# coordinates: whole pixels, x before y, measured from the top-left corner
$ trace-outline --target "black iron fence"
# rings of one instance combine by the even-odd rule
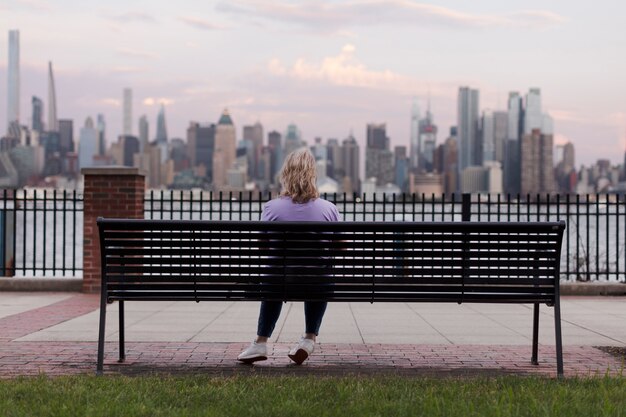
[[[401,195],[397,196],[332,194],[321,196],[336,204],[345,221],[522,221],[565,220],[568,225],[564,239],[561,273],[563,279],[571,281],[613,281],[626,282],[626,200],[624,196],[608,195],[494,195]],[[1,190],[0,195],[0,270],[7,276],[82,276],[83,195],[74,191],[50,190]],[[144,201],[145,219],[162,219],[259,220],[264,203],[276,195],[255,193],[216,193],[200,191],[169,191],[153,190],[146,193]]]
[[[25,189],[21,190],[0,190],[0,215],[0,269],[4,276],[55,276],[59,277],[76,276],[82,274],[83,208],[83,196],[75,191]]]

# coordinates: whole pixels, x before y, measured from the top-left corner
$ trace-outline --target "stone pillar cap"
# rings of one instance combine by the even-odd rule
[[[146,176],[146,172],[136,167],[116,166],[102,166],[98,167],[86,167],[81,169],[81,174],[84,176],[88,175],[109,176],[131,175]]]

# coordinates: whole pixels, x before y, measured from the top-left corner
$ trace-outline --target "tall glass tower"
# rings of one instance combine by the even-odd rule
[[[468,87],[460,87],[458,95],[458,107],[457,120],[459,148],[459,172],[461,173],[466,168],[472,166],[480,165],[480,160],[482,156],[480,147],[478,142],[479,112],[479,91]]]
[[[19,39],[19,30],[9,30],[9,37],[8,60],[8,86],[7,91],[8,95],[7,118],[7,132],[12,124],[15,123],[19,125],[20,95],[20,83],[19,60],[20,56]]]
[[[159,144],[163,144],[167,143],[167,130],[166,125],[164,105],[162,104],[159,112],[157,118],[156,142]]]
[[[49,62],[48,89],[48,123],[47,130],[57,132],[59,131],[59,124],[57,116],[56,97],[56,92],[54,80],[52,67],[52,63]]]
[[[123,91],[123,129],[124,135],[132,135],[132,88],[125,88]]]

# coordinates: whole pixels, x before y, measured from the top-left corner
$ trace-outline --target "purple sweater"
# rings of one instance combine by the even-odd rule
[[[335,205],[321,198],[310,200],[306,203],[294,203],[290,197],[281,196],[266,203],[262,213],[261,220],[266,221],[339,221],[340,217],[339,213]]]

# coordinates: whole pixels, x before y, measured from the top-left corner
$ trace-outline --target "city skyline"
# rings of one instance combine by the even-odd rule
[[[480,91],[480,110],[506,110],[509,90],[524,94],[534,86],[542,90],[543,108],[554,120],[555,144],[572,141],[578,150],[577,164],[589,164],[602,157],[622,163],[626,131],[626,117],[619,91],[624,91],[624,63],[616,59],[624,35],[606,22],[601,31],[591,30],[605,16],[572,3],[556,2],[547,11],[537,2],[511,2],[504,5],[486,4],[468,6],[452,1],[445,7],[405,1],[392,1],[382,23],[372,22],[371,11],[379,2],[320,3],[311,11],[298,15],[282,3],[236,1],[187,6],[152,3],[149,9],[138,4],[129,9],[112,2],[107,9],[95,9],[87,3],[72,7],[63,2],[14,2],[10,5],[0,4],[0,22],[8,29],[20,29],[20,123],[29,125],[31,96],[46,97],[47,60],[54,62],[58,118],[73,119],[79,127],[87,117],[103,113],[107,121],[109,144],[122,130],[122,89],[133,88],[133,131],[141,115],[147,114],[154,133],[161,101],[165,103],[169,137],[184,137],[189,121],[210,122],[228,106],[237,126],[237,138],[241,138],[241,127],[261,120],[266,130],[284,131],[289,123],[297,124],[307,142],[316,137],[344,139],[351,130],[362,147],[367,123],[385,123],[392,144],[409,146],[412,96],[418,96],[422,113],[428,96],[441,143],[450,127],[456,124],[456,97],[460,86],[467,85]],[[7,53],[0,53],[0,97],[6,94]],[[559,47],[565,36],[580,48],[572,62],[573,48]],[[253,33],[266,48],[254,48],[244,42]],[[6,100],[0,100],[0,126],[6,126]],[[415,18],[421,25],[408,24],[399,11]],[[423,42],[407,42],[407,35],[426,36]],[[450,55],[463,60],[464,66],[450,66]],[[76,24],[56,28],[62,19],[70,19]],[[404,37],[393,33],[390,23],[396,22]],[[583,47],[592,43],[601,46],[588,54]],[[530,50],[541,39],[547,46]],[[496,53],[503,63],[492,64]],[[295,42],[303,42],[303,48],[294,49]],[[536,14],[519,12],[531,8]],[[197,58],[208,51],[210,58]],[[607,60],[615,65],[597,65]],[[108,35],[95,32],[102,27]],[[299,2],[292,9],[303,10]],[[201,24],[213,21],[216,27]],[[259,16],[250,18],[251,9]]]

